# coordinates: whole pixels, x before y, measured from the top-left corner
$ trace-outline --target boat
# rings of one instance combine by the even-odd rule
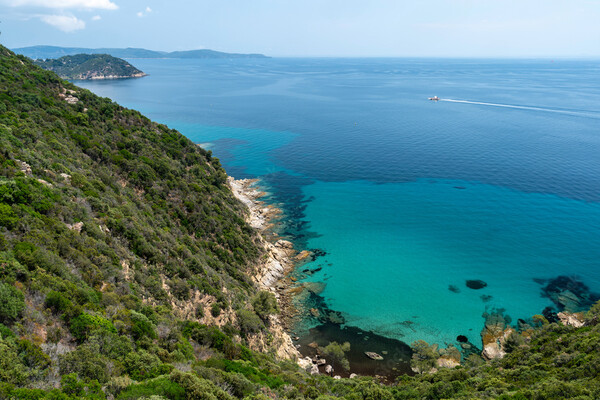
[[[431,97],[427,99],[434,101],[438,101],[439,99],[439,97],[437,96],[433,96],[435,97]]]
[[[378,361],[383,360],[383,357],[377,353],[373,352],[365,352],[365,355],[373,360],[377,360]]]

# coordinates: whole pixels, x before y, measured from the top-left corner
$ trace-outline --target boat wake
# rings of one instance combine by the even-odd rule
[[[439,98],[438,102],[439,101],[467,104],[482,105],[487,106],[507,108],[527,110],[536,111],[556,113],[578,116],[590,117],[595,118],[600,118],[600,113],[588,111],[575,111],[556,109],[537,107],[505,104],[471,101],[465,100],[451,99]]]

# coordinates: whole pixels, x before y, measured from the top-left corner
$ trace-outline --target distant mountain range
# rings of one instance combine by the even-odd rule
[[[149,50],[140,48],[99,48],[95,49],[89,48],[49,46],[41,45],[11,49],[16,53],[24,55],[32,59],[55,59],[66,55],[85,54],[108,54],[114,57],[123,58],[175,58],[198,59],[258,58],[269,58],[262,54],[249,54],[227,53],[206,49],[183,51],[166,52]]]

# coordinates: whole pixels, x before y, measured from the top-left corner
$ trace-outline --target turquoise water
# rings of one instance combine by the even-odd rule
[[[321,295],[330,308],[343,312],[347,324],[408,342],[418,339],[441,343],[454,341],[460,333],[477,345],[485,312],[501,308],[515,320],[537,314],[554,303],[542,295],[540,281],[563,275],[578,277],[594,291],[600,293],[600,63],[593,61],[346,59],[271,59],[261,60],[132,60],[150,76],[138,80],[77,83],[144,113],[210,148],[221,160],[229,174],[239,178],[259,177],[272,196],[268,199],[283,206],[287,220],[281,231],[301,248],[323,250],[325,254],[303,268],[323,268],[305,280],[327,283]],[[476,291],[465,286],[466,279],[484,280],[488,286]],[[307,316],[303,322],[306,327],[318,323]],[[437,103],[426,100],[435,94],[443,99]]]
[[[531,194],[485,184],[443,180],[434,181],[426,179],[408,183],[379,185],[367,182],[319,183],[305,187],[306,195],[315,197],[307,206],[306,217],[321,236],[309,241],[310,247],[325,249],[329,253],[309,267],[325,266],[310,279],[327,282],[323,294],[331,308],[345,313],[349,324],[412,343],[419,339],[437,343],[452,342],[461,334],[479,344],[484,312],[503,307],[512,318],[525,318],[542,310],[551,303],[540,295],[540,286],[532,278],[551,278],[560,274],[585,274],[594,276],[594,288],[597,284],[598,248],[600,244],[600,204],[579,202],[551,195]],[[465,282],[469,279],[481,279],[489,285],[479,291],[467,288]],[[454,285],[460,289],[459,293],[450,292],[449,285]],[[482,296],[493,296],[490,300],[482,300]]]

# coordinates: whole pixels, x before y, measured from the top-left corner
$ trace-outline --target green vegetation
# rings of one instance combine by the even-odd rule
[[[248,275],[262,255],[258,239],[243,219],[244,208],[233,198],[218,160],[175,131],[69,83],[0,47],[0,399],[348,399],[517,399],[600,398],[600,305],[595,305],[586,316],[586,326],[577,329],[537,318],[538,326],[508,337],[505,349],[508,353],[503,359],[486,362],[474,353],[457,368],[440,368],[439,372],[404,376],[386,387],[373,378],[334,379],[323,375],[310,376],[291,361],[276,360],[272,353],[251,351],[250,344],[260,336],[269,340],[269,316],[279,311],[271,293],[257,292]],[[442,351],[421,341],[414,344],[414,367],[430,372]],[[347,344],[330,343],[323,351],[341,365],[345,365]],[[225,317],[222,327],[210,326],[214,316]],[[447,348],[445,355],[457,358],[457,348]],[[70,90],[77,101],[65,102],[65,92]]]
[[[350,351],[350,343],[346,342],[342,344],[340,344],[334,341],[329,344],[323,348],[323,352],[325,356],[329,359],[342,366],[343,369],[347,371],[350,369],[349,361],[346,357],[346,353]]]
[[[64,56],[57,59],[35,60],[34,63],[43,68],[54,72],[64,79],[84,80],[89,79],[123,78],[140,77],[146,74],[134,67],[129,63],[121,58],[117,58],[107,54],[77,54],[75,55]]]

